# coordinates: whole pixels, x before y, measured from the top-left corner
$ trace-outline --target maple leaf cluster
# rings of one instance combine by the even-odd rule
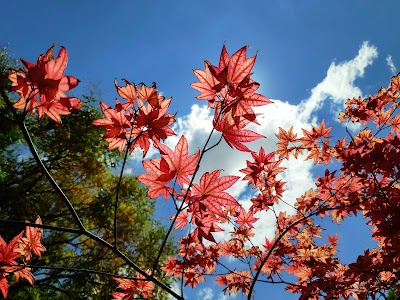
[[[164,263],[162,270],[165,271],[167,276],[171,276],[177,278],[183,277],[185,281],[185,285],[188,285],[194,288],[200,283],[205,281],[204,274],[212,274],[215,270],[220,256],[218,246],[213,244],[206,246],[200,242],[196,235],[191,235],[184,237],[179,241],[180,247],[178,256],[185,257],[185,259],[181,259],[174,257],[169,257]]]
[[[145,277],[137,272],[136,271],[136,275],[135,279],[131,279],[114,277],[112,278],[120,284],[115,288],[123,291],[121,292],[115,291],[112,295],[114,300],[125,300],[136,299],[135,296],[140,295],[145,299],[152,298],[153,296],[152,292],[154,289],[154,283],[145,279]],[[148,269],[146,273],[150,274],[151,273]]]
[[[197,151],[194,155],[189,155],[188,143],[185,137],[181,136],[177,144],[173,150],[164,144],[158,143],[156,145],[160,152],[161,158],[157,158],[143,161],[143,166],[146,173],[139,175],[138,179],[143,183],[149,187],[147,195],[152,198],[156,198],[162,194],[166,200],[167,199],[176,192],[172,187],[167,185],[175,179],[175,182],[182,187],[190,182],[190,176],[194,174],[199,160],[200,151]]]
[[[205,70],[193,70],[199,81],[191,84],[192,87],[201,93],[196,98],[200,100],[207,100],[209,107],[215,108],[213,123],[216,130],[222,133],[222,136],[230,147],[243,151],[253,152],[242,143],[254,141],[265,136],[244,128],[251,122],[258,124],[253,107],[273,103],[264,96],[256,92],[260,85],[259,83],[251,79],[252,71],[256,58],[256,56],[247,59],[247,46],[243,47],[230,56],[229,55],[224,44],[222,49],[218,66],[212,65],[209,61],[205,61]]]
[[[82,106],[80,100],[74,97],[68,97],[66,93],[77,86],[79,81],[76,77],[63,75],[68,61],[68,52],[63,46],[55,59],[53,55],[53,51],[54,45],[48,49],[46,53],[39,56],[36,65],[21,58],[24,68],[20,70],[11,69],[7,77],[11,82],[10,90],[19,94],[20,98],[14,105],[14,108],[22,110],[24,115],[29,114],[33,115],[37,110],[39,121],[45,114],[57,123],[61,123],[61,119],[60,115],[67,115],[75,111]]]
[[[34,283],[34,277],[31,272],[31,268],[24,266],[29,264],[32,258],[32,254],[35,256],[40,257],[42,253],[46,250],[41,241],[43,234],[41,229],[27,225],[24,231],[12,238],[7,244],[0,235],[0,289],[5,299],[8,294],[9,283],[8,282],[7,277],[11,275],[15,275],[15,281],[17,282],[21,279],[26,279],[32,286]],[[40,217],[38,217],[34,224],[42,224]],[[21,260],[21,263],[17,262],[17,258]]]
[[[350,142],[344,138],[333,144],[329,135],[331,128],[325,128],[324,122],[308,131],[303,129],[304,137],[298,138],[291,127],[288,132],[279,128],[277,153],[283,158],[295,157],[307,150],[308,154],[307,159],[312,159],[315,164],[327,164],[333,160],[342,165],[340,169],[332,171],[326,170],[324,176],[317,177],[315,189],[311,189],[297,199],[296,206],[298,213],[294,216],[282,216],[278,223],[278,230],[276,236],[281,240],[270,252],[270,258],[277,255],[285,259],[286,265],[280,268],[294,274],[298,279],[296,285],[287,286],[288,291],[301,293],[300,299],[319,299],[322,295],[325,299],[348,298],[365,299],[369,296],[397,286],[400,273],[398,266],[398,247],[400,240],[398,217],[399,210],[398,201],[400,193],[399,168],[392,162],[399,161],[400,130],[398,126],[399,114],[398,110],[400,93],[399,86],[400,74],[391,79],[388,88],[381,88],[376,95],[371,95],[365,99],[355,98],[347,100],[345,110],[338,116],[343,123],[356,122],[365,125],[356,134],[350,135]],[[365,250],[364,254],[360,255],[354,263],[342,264],[336,254],[338,236],[328,237],[327,244],[316,243],[314,238],[321,238],[321,228],[313,224],[313,217],[330,217],[339,224],[344,218],[361,213],[371,228],[372,236],[377,242],[377,248]],[[289,228],[293,229],[293,223],[300,227],[295,231],[290,232]]]
[[[118,93],[126,102],[120,102],[117,98],[115,107],[113,108],[102,102],[100,104],[102,112],[106,118],[96,120],[92,122],[95,125],[106,129],[106,133],[103,138],[109,143],[108,150],[117,149],[122,153],[126,147],[130,153],[137,147],[141,148],[143,152],[143,156],[145,156],[150,147],[150,140],[157,144],[161,140],[165,140],[168,136],[175,135],[170,127],[175,121],[174,114],[167,113],[172,98],[167,99],[159,94],[154,83],[150,88],[143,84],[140,87],[131,83],[124,78],[125,86],[120,87],[115,80],[115,86]]]
[[[261,147],[258,154],[253,152],[252,155],[254,162],[247,161],[247,167],[241,170],[242,173],[246,174],[243,179],[248,181],[248,185],[252,185],[252,189],[258,189],[260,193],[251,199],[252,205],[249,209],[254,213],[261,211],[267,211],[272,206],[279,203],[279,199],[283,196],[285,182],[278,178],[278,175],[286,169],[279,166],[282,161],[281,159],[275,160],[275,153],[273,152],[266,154],[263,148]]]
[[[174,201],[183,199],[181,206],[175,216],[176,225],[175,229],[179,228],[183,229],[188,223],[195,224],[196,228],[192,234],[197,237],[200,241],[204,238],[210,241],[215,241],[211,233],[222,230],[216,223],[221,222],[226,222],[230,211],[235,212],[239,204],[230,194],[225,191],[235,183],[239,178],[238,176],[220,176],[221,171],[217,170],[203,174],[200,180],[199,184],[193,184],[190,177],[196,172],[200,155],[199,151],[192,155],[188,155],[188,145],[185,137],[182,135],[173,152],[167,145],[157,144],[161,154],[161,158],[151,159],[147,161],[143,161],[143,166],[147,173],[139,175],[138,180],[150,187],[147,193],[149,197],[156,198],[161,195],[168,199],[171,197]],[[184,186],[189,184],[188,189]],[[190,219],[190,223],[188,219],[190,213]],[[177,183],[179,187],[175,187]]]

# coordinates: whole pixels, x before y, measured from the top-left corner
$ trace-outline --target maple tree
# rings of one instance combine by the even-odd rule
[[[65,94],[79,82],[73,77],[64,75],[67,53],[63,47],[55,59],[52,55],[52,48],[40,56],[36,65],[23,61],[25,68],[21,70],[11,70],[8,74],[9,88],[21,97],[14,104],[2,89],[1,94],[15,118],[40,168],[73,217],[75,228],[60,228],[48,225],[34,224],[28,226],[49,230],[72,231],[110,250],[127,264],[117,273],[108,275],[114,277],[117,286],[113,299],[153,298],[156,285],[177,299],[184,299],[183,286],[196,287],[210,277],[229,294],[243,293],[249,299],[254,298],[256,284],[284,284],[289,292],[298,293],[300,299],[349,299],[386,298],[387,291],[395,289],[399,292],[399,255],[400,251],[399,210],[400,189],[399,176],[400,115],[398,111],[400,92],[400,74],[392,78],[387,88],[380,89],[376,95],[349,99],[338,119],[345,124],[358,123],[361,129],[352,134],[347,130],[346,135],[335,143],[324,121],[307,129],[277,128],[277,148],[269,151],[261,147],[258,151],[252,151],[245,144],[265,137],[261,134],[246,128],[251,123],[258,124],[254,106],[273,105],[269,99],[257,92],[260,84],[251,78],[256,56],[247,58],[247,47],[243,47],[230,56],[224,44],[217,67],[205,60],[205,69],[193,71],[198,80],[191,86],[199,92],[198,99],[208,101],[209,108],[214,110],[211,132],[202,149],[190,154],[187,140],[182,134],[173,150],[164,141],[174,134],[175,115],[167,111],[172,100],[160,95],[155,86],[137,85],[124,79],[125,86],[115,85],[118,94],[123,100],[117,100],[114,108],[102,102],[100,107],[105,117],[92,121],[93,125],[106,129],[104,137],[109,149],[117,149],[123,154],[122,175],[129,155],[136,148],[142,151],[144,173],[138,176],[139,181],[149,187],[147,195],[152,198],[162,197],[168,200],[175,211],[171,218],[170,226],[152,267],[145,269],[121,251],[117,216],[120,209],[118,186],[114,206],[113,236],[108,241],[88,230],[82,222],[72,203],[55,182],[37,154],[24,123],[25,119],[37,111],[39,121],[45,114],[57,123],[61,123],[61,115],[71,114],[81,107],[81,101]],[[294,215],[283,212],[275,214],[276,229],[274,238],[265,237],[265,245],[254,244],[254,229],[260,220],[257,213],[275,210],[275,206],[282,202],[286,183],[281,178],[286,169],[280,164],[289,158],[304,159],[319,165],[327,165],[325,172],[316,178],[315,186],[296,199]],[[340,239],[338,235],[322,236],[323,229],[318,223],[321,218],[330,218],[339,225],[343,219],[360,213],[372,229],[371,236],[377,243],[375,248],[367,249],[351,264],[342,263],[337,253]],[[205,155],[223,141],[238,151],[250,152],[251,158],[240,172],[244,176],[221,175],[222,170],[217,169],[199,173],[200,164]],[[245,180],[254,191],[250,206],[247,210],[228,192],[240,179]],[[174,230],[180,229],[179,252],[162,262],[161,273],[157,271],[167,240]],[[181,285],[181,292],[176,292],[160,280],[159,275],[175,278]],[[16,264],[7,254],[11,246],[3,246],[4,267]],[[25,245],[29,237],[19,234],[12,240],[11,245]],[[158,151],[159,157],[145,159],[151,145]],[[136,276],[123,276],[126,268],[132,269]],[[225,263],[227,257],[237,261],[233,267]],[[210,141],[215,134],[221,136],[215,144]],[[215,233],[224,231],[224,238],[216,238]],[[227,223],[233,228],[229,233],[225,230]],[[40,249],[37,238],[33,238],[36,246]],[[23,273],[28,281],[34,279]]]

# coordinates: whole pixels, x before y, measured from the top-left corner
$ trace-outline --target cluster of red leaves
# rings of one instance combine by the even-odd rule
[[[247,295],[249,292],[252,277],[249,270],[245,270],[239,271],[235,270],[231,271],[226,275],[218,275],[218,279],[215,281],[221,286],[225,286],[224,290],[224,294],[227,290],[230,295],[232,293],[237,294],[240,292],[243,294]]]
[[[318,127],[312,126],[312,130],[308,131],[302,128],[303,133],[303,137],[297,139],[297,134],[293,133],[293,126],[287,131],[279,127],[279,133],[275,135],[278,139],[276,155],[277,153],[280,159],[288,159],[292,154],[296,159],[304,150],[308,151],[308,155],[307,159],[313,159],[314,164],[321,163],[321,162],[327,164],[331,161],[332,156],[332,152],[330,152],[329,139],[329,134],[332,128],[327,128],[326,129],[324,119]]]
[[[212,236],[213,243],[205,244],[195,231],[179,240],[180,248],[178,254],[179,257],[169,257],[162,268],[166,275],[178,278],[184,278],[185,284],[194,288],[199,284],[205,281],[205,276],[210,275],[216,272],[217,267],[220,263],[222,257],[228,258],[232,256],[236,258],[243,259],[247,257],[256,256],[260,254],[258,247],[251,247],[247,250],[244,246],[245,242],[253,235],[250,228],[243,222],[241,226],[236,228],[232,234],[232,238],[228,241],[216,242]],[[227,274],[219,274],[215,281],[220,285],[225,285],[224,292],[248,294],[251,284],[253,278],[249,269],[247,270],[236,270],[232,271],[228,270]],[[210,240],[207,236],[202,238]]]
[[[150,146],[150,140],[156,143],[174,134],[170,126],[175,122],[174,115],[167,113],[172,98],[165,99],[165,97],[160,95],[156,89],[155,83],[151,88],[143,84],[139,87],[124,79],[125,87],[120,87],[115,80],[115,86],[118,93],[126,102],[121,103],[118,99],[114,108],[113,108],[102,102],[100,103],[102,112],[105,116],[105,118],[93,121],[94,125],[105,128],[107,131],[103,138],[109,143],[108,150],[117,149],[122,153],[127,146],[130,153],[137,147],[140,147],[143,151],[143,156],[145,156]]]
[[[199,81],[191,84],[192,87],[201,93],[196,98],[200,100],[208,100],[209,106],[215,109],[213,122],[216,130],[222,133],[222,136],[230,147],[234,147],[240,151],[252,152],[249,148],[242,143],[249,142],[265,137],[253,131],[243,128],[251,122],[258,124],[252,107],[265,105],[272,102],[264,96],[256,92],[260,84],[251,79],[252,70],[257,56],[246,58],[247,47],[243,47],[236,52],[230,57],[224,45],[220,57],[219,65],[215,66],[205,60],[205,70],[193,70]]]
[[[187,212],[191,213],[191,223],[196,225],[196,228],[192,234],[198,238],[201,243],[203,238],[215,242],[212,232],[217,232],[222,230],[216,223],[225,223],[233,211],[234,215],[240,204],[228,193],[225,190],[232,186],[239,178],[238,176],[224,176],[220,177],[220,170],[216,170],[210,173],[206,172],[200,179],[199,184],[193,184],[190,190],[184,190],[185,197],[184,200],[188,207]]]
[[[344,112],[339,115],[342,122],[359,122],[367,126],[350,137],[348,142],[343,138],[332,145],[329,135],[330,128],[325,128],[324,122],[310,131],[303,130],[304,137],[298,139],[292,128],[288,131],[280,129],[278,136],[278,153],[282,158],[295,157],[308,150],[308,159],[313,159],[315,164],[328,164],[332,159],[341,164],[341,170],[326,171],[324,176],[317,178],[316,187],[297,199],[296,207],[298,211],[297,215],[283,218],[278,226],[277,237],[281,237],[280,241],[270,253],[270,259],[275,256],[285,258],[286,265],[280,268],[297,276],[299,282],[286,288],[290,291],[301,293],[301,299],[318,299],[322,296],[327,299],[345,298],[365,299],[369,296],[397,285],[400,277],[399,258],[400,233],[399,224],[400,171],[396,163],[400,157],[399,101],[400,93],[399,86],[400,74],[390,80],[389,88],[383,88],[376,94],[363,99],[359,98],[349,99]],[[322,229],[312,223],[312,216],[329,216],[339,224],[343,219],[360,212],[372,228],[372,238],[377,240],[377,248],[367,250],[353,263],[346,265],[341,263],[336,255],[337,236],[328,237],[328,244],[316,244],[313,238],[321,237],[318,233]],[[296,222],[300,226],[296,232],[284,231]],[[369,129],[375,124],[376,130]]]
[[[119,284],[116,289],[120,289],[123,292],[113,292],[112,297],[113,295],[113,300],[125,300],[136,299],[135,296],[140,294],[143,299],[153,298],[152,292],[154,289],[154,283],[145,279],[145,277],[137,272],[136,273],[136,279],[130,279],[114,277],[113,279],[117,281]],[[147,273],[149,274],[151,273],[148,269]]]
[[[42,252],[46,251],[45,247],[41,244],[42,234],[42,230],[36,227],[26,226],[26,229],[16,236],[7,244],[0,235],[0,289],[5,299],[7,297],[9,284],[6,277],[13,274],[16,282],[23,278],[27,280],[32,286],[34,283],[34,277],[29,267],[25,267],[24,264],[29,264],[32,258],[32,254],[40,258]],[[34,224],[41,224],[41,219],[38,217]],[[22,259],[21,263],[16,262],[17,259]]]
[[[22,110],[24,115],[29,114],[33,115],[37,108],[39,121],[45,114],[58,123],[61,123],[60,115],[67,115],[81,107],[80,100],[74,97],[68,97],[65,93],[78,85],[79,80],[72,76],[65,76],[64,72],[67,65],[68,58],[68,54],[66,49],[62,46],[56,58],[53,57],[53,51],[54,45],[48,49],[46,53],[39,56],[36,64],[21,59],[25,69],[19,70],[11,69],[7,78],[11,81],[11,90],[19,94],[20,98],[13,106],[17,109]]]
[[[143,162],[143,167],[147,173],[141,174],[138,178],[140,181],[149,187],[147,195],[152,198],[156,198],[162,194],[167,199],[175,192],[173,188],[167,185],[174,180],[181,186],[190,182],[189,176],[193,175],[196,169],[200,154],[199,151],[194,154],[189,156],[188,144],[185,137],[182,135],[174,149],[174,151],[164,144],[158,143],[156,145],[160,152],[162,158],[151,159]]]
[[[183,277],[185,281],[185,285],[189,285],[194,288],[200,283],[205,281],[204,275],[213,273],[217,265],[220,256],[218,246],[213,244],[206,246],[202,243],[199,240],[195,235],[190,235],[182,238],[179,242],[180,245],[179,254],[183,259],[179,259],[175,257],[169,257],[167,261],[165,261],[162,270],[165,271],[167,276],[172,276],[178,278]]]
[[[141,174],[138,178],[141,182],[149,186],[148,196],[154,198],[162,195],[167,199],[171,197],[174,199],[183,199],[182,205],[176,216],[176,224],[175,229],[181,228],[182,229],[189,223],[188,218],[190,212],[191,218],[190,223],[197,225],[192,235],[196,237],[201,241],[204,238],[210,241],[215,241],[212,233],[222,230],[216,223],[227,220],[230,211],[236,212],[239,203],[228,193],[225,190],[232,186],[239,178],[238,176],[224,176],[220,177],[220,170],[216,170],[211,173],[207,172],[201,176],[199,184],[192,184],[189,178],[196,170],[200,153],[199,151],[192,155],[188,156],[188,147],[186,139],[183,135],[173,151],[165,145],[157,144],[161,154],[161,158],[151,159],[143,162],[144,169],[148,172],[145,174]],[[184,188],[185,184],[190,184],[190,188]],[[180,187],[179,189],[175,188],[176,182]],[[174,185],[171,188],[170,183]]]
[[[282,160],[275,160],[275,153],[273,152],[266,154],[263,148],[261,147],[258,154],[253,152],[252,155],[254,162],[247,161],[247,167],[240,171],[247,175],[242,180],[247,180],[249,185],[252,185],[252,189],[257,189],[261,192],[251,199],[252,203],[250,210],[254,213],[261,211],[267,211],[272,205],[277,204],[284,191],[283,187],[286,183],[278,178],[278,175],[286,169],[279,166]]]

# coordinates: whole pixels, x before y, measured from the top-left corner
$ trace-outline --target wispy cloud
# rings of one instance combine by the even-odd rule
[[[212,300],[214,296],[214,294],[213,289],[207,287],[199,290],[198,295],[198,299],[201,300]]]
[[[220,293],[217,299],[218,300],[226,300],[235,299],[237,298],[236,294],[232,294],[230,295],[222,293]]]
[[[356,79],[364,76],[365,70],[378,56],[378,52],[376,47],[371,45],[367,42],[364,42],[358,52],[357,56],[351,60],[338,63],[332,62],[328,70],[326,76],[317,86],[312,89],[311,96],[299,105],[303,107],[302,112],[307,117],[320,108],[324,101],[330,99],[335,104],[339,104],[343,106],[344,102],[349,98],[360,96],[362,93],[359,87],[355,86],[354,82]]]
[[[386,58],[387,66],[389,67],[390,71],[392,74],[396,74],[397,73],[397,69],[396,66],[395,66],[391,55],[388,55]]]

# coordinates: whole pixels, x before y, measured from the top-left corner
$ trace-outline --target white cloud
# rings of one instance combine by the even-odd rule
[[[134,170],[132,169],[134,168],[128,167],[127,167],[124,172],[125,175],[132,175]]]
[[[372,64],[374,60],[378,57],[378,52],[376,46],[371,46],[368,42],[364,42],[355,58],[349,61],[342,62],[337,65],[333,62],[331,64],[323,81],[312,89],[311,96],[300,104],[303,108],[303,113],[306,116],[310,116],[312,112],[320,108],[322,104],[325,100],[330,99],[336,104],[343,104],[349,98],[360,96],[362,93],[358,87],[354,85],[354,81],[358,78],[363,77],[366,67]]]
[[[224,300],[235,299],[238,297],[234,294],[228,295],[229,294],[220,293],[217,299],[218,300]]]
[[[394,74],[398,73],[397,72],[397,70],[396,66],[395,66],[391,55],[389,55],[386,57],[386,61],[391,73]]]
[[[198,295],[198,299],[201,300],[212,300],[214,295],[214,293],[212,289],[208,287],[207,287],[199,290]]]

